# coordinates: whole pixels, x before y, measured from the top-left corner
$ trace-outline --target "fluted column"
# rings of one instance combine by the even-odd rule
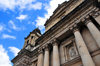
[[[95,65],[90,55],[85,43],[78,29],[76,29],[78,28],[74,29],[74,34],[77,47],[82,60],[84,66],[95,66]]]
[[[37,66],[43,66],[43,51],[41,51],[43,50],[39,51],[38,59]]]
[[[60,66],[60,60],[59,56],[58,43],[57,44],[56,39],[53,43],[53,66]]]
[[[45,48],[44,62],[44,66],[49,66],[49,49],[47,45]]]
[[[86,21],[85,22],[85,23],[93,37],[97,43],[100,49],[100,32],[97,28],[91,21],[92,20],[88,20]]]

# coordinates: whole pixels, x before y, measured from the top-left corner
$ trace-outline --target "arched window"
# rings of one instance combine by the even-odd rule
[[[35,36],[31,36],[31,39],[35,38],[33,37]]]

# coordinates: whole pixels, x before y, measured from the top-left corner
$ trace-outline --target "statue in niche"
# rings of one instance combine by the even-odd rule
[[[69,54],[70,58],[74,58],[76,56],[76,52],[74,47],[70,47],[69,50]]]

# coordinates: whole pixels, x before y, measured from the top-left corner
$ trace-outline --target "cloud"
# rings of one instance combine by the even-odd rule
[[[0,9],[7,10],[7,9],[14,10],[15,8],[19,8],[21,10],[30,8],[31,9],[38,10],[42,8],[38,7],[40,8],[35,8],[37,7],[41,4],[38,4],[41,2],[36,2],[36,0],[0,0]],[[32,7],[31,8],[31,6],[32,6]]]
[[[17,56],[17,55],[20,50],[18,48],[14,47],[9,47],[10,51],[15,55],[13,56]]]
[[[9,57],[6,50],[4,49],[2,45],[0,45],[0,60],[1,58],[0,62],[0,66],[12,66],[10,61],[9,58]]]
[[[4,26],[2,25],[0,25],[0,32],[4,30]]]
[[[44,29],[44,25],[47,19],[52,15],[54,10],[57,8],[58,4],[60,4],[65,1],[69,1],[67,0],[52,0],[48,3],[50,4],[44,4],[45,8],[45,10],[48,12],[44,14],[44,17],[38,16],[36,20],[36,27],[39,27],[41,31],[42,30]]]
[[[15,0],[0,0],[0,9],[6,10],[7,9],[14,9],[15,4],[16,6]]]
[[[38,17],[36,21],[36,28],[37,26],[40,30],[44,29],[44,23],[45,25],[46,18],[40,17]]]
[[[33,9],[36,10],[40,10],[42,7],[42,3],[40,2],[38,2],[34,4],[30,4],[28,8],[29,10]]]
[[[6,30],[6,31],[11,32],[11,30],[7,28],[6,29],[6,25],[2,23],[0,25],[0,33]]]
[[[16,26],[12,20],[10,20],[9,23],[10,24],[12,29],[17,30],[19,30],[18,26],[17,28]]]
[[[27,18],[27,15],[23,15],[21,14],[20,16],[16,17],[16,19],[21,20],[23,20]]]
[[[16,37],[11,35],[5,34],[3,34],[2,37],[4,39],[16,39]]]
[[[10,19],[9,23],[8,23],[10,28],[17,31],[23,30],[27,29],[24,27],[20,27],[16,26],[14,22],[11,20]]]

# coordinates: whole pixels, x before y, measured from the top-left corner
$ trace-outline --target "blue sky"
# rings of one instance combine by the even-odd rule
[[[42,34],[45,32],[44,23],[45,25],[46,20],[50,17],[57,6],[63,2],[67,0],[0,0],[0,59],[4,59],[2,60],[0,60],[0,66],[12,66],[12,63],[9,61],[12,60],[14,58],[23,46],[24,42],[24,38],[33,30],[38,27],[41,30]]]

